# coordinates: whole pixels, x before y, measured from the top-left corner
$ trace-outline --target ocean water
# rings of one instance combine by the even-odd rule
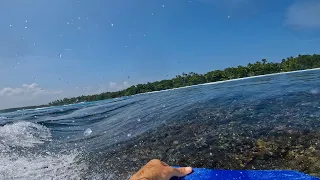
[[[95,102],[88,102],[64,106],[24,110],[0,114],[0,179],[126,179],[152,158],[158,158],[171,165],[201,167],[220,169],[292,169],[302,171],[320,178],[320,70],[308,71],[298,72],[201,85],[183,88]]]

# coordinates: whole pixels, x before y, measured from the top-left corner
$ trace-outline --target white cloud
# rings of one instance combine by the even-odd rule
[[[13,107],[17,107],[35,105],[46,104],[49,102],[58,98],[60,98],[61,91],[56,91],[46,90],[42,88],[38,85],[38,84],[35,83],[31,84],[24,84],[20,87],[15,88],[9,87],[7,87],[0,89],[0,109],[10,108]]]
[[[31,95],[48,94],[56,94],[60,92],[58,91],[52,91],[44,90],[43,88],[39,87],[39,85],[35,83],[29,85],[27,84],[23,84],[22,87],[16,88],[6,87],[1,90],[0,91],[0,96],[9,96],[26,95]]]
[[[48,103],[58,99],[62,99],[66,97],[74,97],[84,95],[101,94],[99,93],[118,91],[129,87],[130,86],[129,82],[125,81],[123,82],[112,82],[96,86],[77,87],[70,89],[66,89],[62,91],[58,91],[43,89],[39,85],[35,83],[31,84],[24,84],[20,87],[7,87],[0,89],[0,109],[4,109],[8,108],[17,107],[30,106],[35,105],[48,104]]]
[[[113,88],[117,86],[117,83],[115,82],[110,82],[109,85],[112,89]]]
[[[106,91],[118,91],[129,87],[131,85],[127,82],[125,81],[121,83],[111,82],[109,83],[109,87],[106,87]]]
[[[124,81],[123,84],[124,86],[129,87],[130,86],[128,82]]]
[[[64,91],[63,95],[67,97],[74,97],[84,95],[89,95],[98,94],[106,92],[112,92],[122,90],[127,88],[130,86],[131,86],[129,82],[125,81],[123,82],[110,82],[106,84],[102,84],[95,86],[90,86],[90,88],[86,87],[84,88],[78,87],[74,87],[72,91],[67,91],[69,90]]]
[[[296,28],[320,28],[320,1],[318,0],[306,0],[302,1],[297,1],[294,3],[287,9],[286,16],[285,24]]]

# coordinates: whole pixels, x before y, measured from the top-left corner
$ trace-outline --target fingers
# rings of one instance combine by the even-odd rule
[[[164,177],[168,177],[168,178],[176,176],[177,177],[182,177],[187,175],[191,173],[193,168],[189,167],[173,168],[171,167],[167,164],[158,159],[154,159],[148,162],[146,166],[152,166],[157,167],[161,169],[164,176]]]
[[[172,172],[172,176],[181,177],[185,176],[191,173],[192,172],[192,168],[190,167],[183,167],[179,168],[173,168]]]

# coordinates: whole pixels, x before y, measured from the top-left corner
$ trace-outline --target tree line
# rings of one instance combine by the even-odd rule
[[[69,98],[66,98],[49,103],[50,106],[62,105],[75,103],[82,102],[95,101],[132,95],[149,92],[169,89],[212,82],[221,81],[239,78],[261,75],[284,72],[309,69],[316,68],[320,68],[320,55],[315,54],[313,55],[299,55],[296,57],[292,57],[292,56],[282,60],[281,62],[269,62],[265,59],[251,63],[245,66],[230,67],[223,70],[216,70],[208,72],[204,74],[199,74],[194,72],[186,73],[182,73],[182,75],[178,75],[172,79],[152,82],[150,82],[143,84],[134,85],[126,89],[120,91],[114,92],[106,92],[99,94]]]

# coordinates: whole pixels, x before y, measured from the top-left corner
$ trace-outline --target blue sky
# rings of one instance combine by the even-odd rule
[[[139,83],[171,78],[178,74],[191,71],[200,73],[251,62],[265,58],[271,61],[279,61],[283,58],[291,55],[319,53],[320,41],[320,1],[316,0],[182,0],[56,0],[1,0],[0,5],[0,108],[4,108],[47,103],[58,98],[118,90]]]

